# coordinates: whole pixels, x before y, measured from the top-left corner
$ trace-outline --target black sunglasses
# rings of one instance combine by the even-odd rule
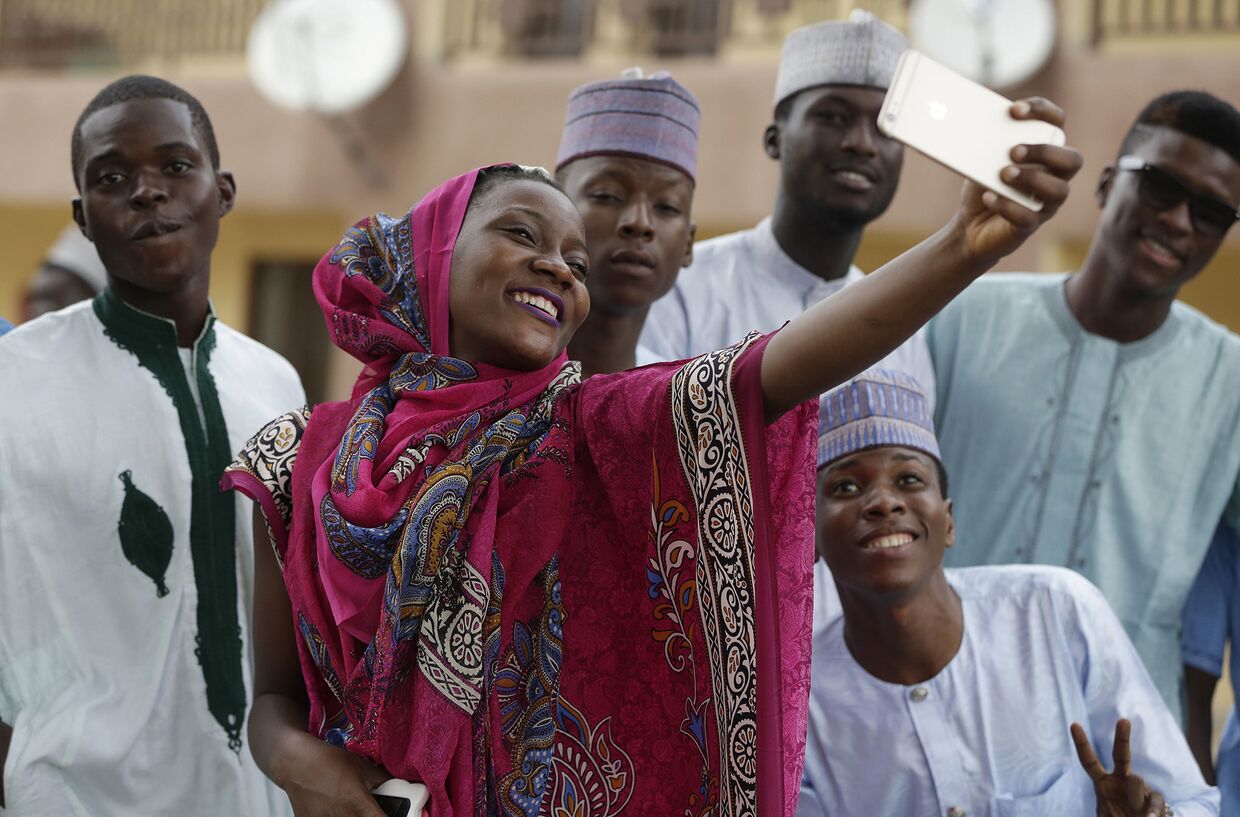
[[[1188,200],[1190,219],[1193,227],[1203,235],[1222,236],[1240,217],[1240,211],[1217,199],[1193,192],[1175,176],[1148,163],[1138,156],[1128,155],[1119,158],[1117,165],[1119,170],[1140,172],[1138,194],[1141,201],[1156,210],[1167,210]]]

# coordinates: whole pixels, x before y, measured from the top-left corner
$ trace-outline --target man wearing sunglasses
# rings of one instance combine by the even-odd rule
[[[1181,710],[1182,669],[1178,636],[1181,609],[1218,524],[1240,527],[1240,338],[1176,299],[1178,291],[1210,261],[1236,217],[1240,196],[1240,112],[1222,100],[1201,92],[1174,92],[1151,101],[1127,133],[1113,162],[1102,173],[1095,194],[1102,213],[1083,267],[1075,275],[994,275],[980,281],[932,321],[927,335],[938,382],[937,422],[944,463],[954,476],[955,518],[964,544],[947,556],[947,565],[1037,563],[1071,567],[1098,585],[1113,606],[1172,712]]]

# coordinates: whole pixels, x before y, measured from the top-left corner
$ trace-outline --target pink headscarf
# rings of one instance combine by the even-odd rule
[[[354,398],[366,394],[346,428],[340,423],[316,423],[306,437],[311,446],[319,438],[334,444],[345,438],[334,465],[323,462],[312,485],[312,500],[318,508],[328,496],[341,516],[355,525],[375,528],[393,520],[420,480],[396,482],[403,469],[391,470],[401,454],[452,431],[463,417],[476,417],[473,426],[486,425],[512,406],[524,406],[544,391],[568,361],[564,352],[542,369],[522,373],[449,357],[449,284],[453,251],[479,171],[475,170],[446,181],[421,200],[406,219],[395,221],[379,216],[360,222],[316,267],[312,285],[336,344],[367,365],[354,388]],[[320,576],[338,626],[364,644],[375,632],[384,584],[325,557],[330,540],[306,529],[298,534],[318,539]],[[432,444],[419,467],[424,473],[443,461],[451,449]],[[408,292],[409,282],[416,282],[417,292]]]

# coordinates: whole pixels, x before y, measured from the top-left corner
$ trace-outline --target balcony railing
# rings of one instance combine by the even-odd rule
[[[786,32],[802,24],[827,19],[844,19],[852,9],[861,5],[902,28],[908,0],[652,0],[446,0],[443,53],[448,59],[475,57],[587,57],[595,53],[668,56],[709,56],[758,48],[768,51],[777,49]]]
[[[754,49],[777,50],[784,34],[798,25],[824,19],[843,19],[854,6],[866,6],[882,17],[902,27],[907,0],[418,0],[401,4],[414,13],[413,28],[425,28],[418,41],[443,59],[583,57],[599,53],[667,56],[714,55]],[[111,67],[151,61],[167,62],[203,58],[243,58],[249,28],[268,0],[0,0],[0,67]]]
[[[238,57],[244,54],[247,32],[267,0],[64,0],[0,0],[0,67],[79,67],[129,65],[154,59],[168,61],[189,58]]]
[[[1194,36],[1240,35],[1240,0],[1093,0],[1092,41],[1095,46],[1123,40]]]
[[[424,57],[452,60],[470,60],[662,56],[734,56],[752,53],[769,60],[789,30],[812,21],[845,18],[854,7],[864,7],[903,29],[909,0],[399,0],[413,15],[413,26]],[[153,61],[243,58],[249,28],[268,0],[0,0],[0,67],[117,67]],[[1058,0],[1065,15],[1071,6],[1089,13],[1092,24],[1089,33],[1095,46],[1128,40],[1240,38],[1240,0]]]

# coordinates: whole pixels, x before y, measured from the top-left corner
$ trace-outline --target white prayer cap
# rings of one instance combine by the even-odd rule
[[[865,11],[858,9],[851,13],[848,21],[829,21],[808,25],[790,32],[784,42],[776,83],[775,106],[794,94],[811,87],[831,84],[869,86],[885,89],[889,86],[899,57],[909,47],[906,38],[894,28]]]
[[[102,291],[107,283],[106,269],[100,259],[93,243],[82,234],[78,226],[74,224],[65,228],[48,252],[44,262],[64,269],[76,275],[96,292]]]

